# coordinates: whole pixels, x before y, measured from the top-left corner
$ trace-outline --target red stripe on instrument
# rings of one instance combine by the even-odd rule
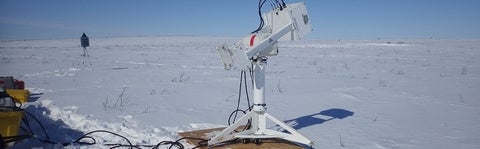
[[[255,34],[251,36],[250,41],[250,46],[253,46],[254,44],[254,40],[256,36],[256,34]]]

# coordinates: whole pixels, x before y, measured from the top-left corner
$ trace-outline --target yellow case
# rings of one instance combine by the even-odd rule
[[[25,103],[29,99],[30,93],[28,90],[14,89],[6,89],[6,93],[15,99],[21,102],[21,103]]]
[[[0,112],[0,132],[3,137],[14,136],[18,135],[19,130],[20,126],[21,120],[24,114],[22,111],[15,111],[13,112]]]

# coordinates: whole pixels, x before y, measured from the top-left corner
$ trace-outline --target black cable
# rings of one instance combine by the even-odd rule
[[[282,2],[283,7],[286,8],[287,6],[284,0],[281,0]]]
[[[175,147],[179,149],[183,149],[186,148],[182,145],[184,144],[182,144],[177,141],[162,141],[160,142],[154,147],[155,149],[162,145],[171,145],[167,148],[172,149],[170,148]]]
[[[283,10],[283,7],[281,3],[277,0],[275,0],[276,2],[276,6],[277,4],[279,9],[280,7],[280,10]]]
[[[115,145],[112,147],[109,148],[112,149],[123,147],[127,147],[131,148],[142,149],[140,146],[132,145],[133,146],[128,145],[119,144]]]
[[[237,106],[235,110],[231,113],[230,114],[227,123],[228,121],[228,125],[234,124],[238,115],[238,112],[241,112],[246,115],[247,111],[251,111],[253,105],[250,102],[249,94],[248,91],[247,76],[247,72],[245,71],[241,71],[239,86],[239,94],[237,102]],[[247,101],[247,109],[245,110],[240,109],[241,96],[242,92],[242,87],[244,87]],[[250,129],[251,125],[251,119],[249,119],[246,124],[242,131],[246,131],[244,130]],[[251,68],[249,68],[249,71],[250,77],[252,81],[252,87],[253,85],[253,73]],[[233,118],[233,122],[232,120]]]
[[[2,143],[0,145],[4,146],[3,145],[8,143],[11,142],[19,141],[24,139],[29,138],[32,136],[28,134],[28,131],[26,135],[9,136],[5,137],[4,137],[0,135],[1,138],[0,139],[2,139]],[[14,111],[22,111],[22,109],[20,108],[22,105],[22,103],[18,100],[8,95],[8,97],[12,99],[14,103],[14,107],[6,106],[1,106],[1,108],[10,108]],[[19,105],[18,107],[16,103],[20,104]],[[30,130],[31,132],[31,129]]]
[[[50,138],[44,126],[43,125],[37,118],[27,111],[23,110],[26,114],[33,118],[36,122],[37,123],[39,124],[42,129],[44,134],[45,134],[45,136],[47,139],[48,141]]]
[[[155,145],[133,145],[128,138],[117,133],[105,130],[97,130],[89,132],[83,135],[77,139],[71,142],[63,143],[52,141],[45,128],[43,124],[34,115],[27,111],[21,108],[23,103],[14,98],[10,97],[15,103],[13,107],[9,106],[0,106],[2,108],[11,108],[15,111],[21,111],[27,114],[22,117],[22,121],[28,129],[21,127],[23,131],[28,134],[22,135],[5,137],[1,136],[1,145],[11,142],[17,141],[33,137],[39,141],[44,143],[55,144],[61,144],[64,146],[75,144],[89,145],[93,145],[97,143],[94,137],[90,136],[91,134],[98,133],[108,133],[116,136],[122,138],[128,142],[128,144],[103,144],[105,145],[112,146],[111,149],[115,148],[126,147],[132,148],[151,147],[154,149],[158,149],[159,146],[164,145],[170,145],[169,148],[175,147],[179,149],[185,149],[184,145],[179,142],[186,139],[199,140],[201,141],[197,143],[199,144],[191,149],[195,149],[201,147],[208,146],[208,140],[202,138],[198,138],[188,137],[181,138],[175,141],[162,141]],[[40,126],[42,130],[45,135],[45,138],[42,138],[35,134],[31,126],[27,115],[35,120],[36,123]],[[244,71],[242,75],[246,83],[246,72]],[[240,94],[241,90],[242,84],[240,84]],[[90,139],[90,141],[85,141],[86,139]],[[248,98],[248,92],[247,94],[247,100]],[[245,112],[245,111],[238,109],[239,110]]]
[[[201,147],[208,146],[208,140],[201,138],[187,137],[183,137],[185,138],[181,138],[174,141],[162,141],[158,143],[155,145],[136,145],[118,144],[104,144],[108,146],[114,146],[110,148],[112,149],[113,148],[126,147],[137,148],[146,147],[154,149],[158,149],[160,146],[165,145],[170,145],[168,148],[170,149],[174,147],[178,149],[185,149],[185,146],[180,142],[183,140],[189,139],[192,140],[200,140],[198,143],[199,145],[192,148],[193,149],[199,148]]]
[[[260,23],[257,29],[250,33],[256,33],[262,29],[264,25],[264,20],[262,16],[261,10],[263,6],[266,1],[267,0],[259,0],[258,9],[258,14],[260,19]]]
[[[230,125],[230,121],[232,114],[234,114],[234,118],[232,124],[235,123],[236,117],[237,119],[237,114],[240,109],[238,108],[240,107],[241,95],[242,90],[243,74],[246,72],[242,70],[241,72],[239,86],[239,90],[238,94],[237,105],[236,110],[232,112],[232,113],[229,117],[228,121],[228,125]]]
[[[248,92],[248,87],[246,86],[248,86],[246,82],[246,74],[244,75],[245,79],[244,77],[245,85],[245,91],[247,99],[248,109],[250,111],[251,111],[253,106],[254,105],[250,104],[250,100]],[[254,72],[252,70],[253,66],[253,64],[251,64],[252,67],[248,69],[250,70],[249,71],[251,82],[252,88],[254,88],[253,85],[254,85],[253,74]],[[243,129],[246,130],[250,129],[252,122],[252,121],[253,120],[249,119],[245,128]]]
[[[246,71],[244,71],[244,76],[243,74],[244,79],[243,77],[244,81],[245,90],[247,101],[247,106],[249,111],[251,111],[251,107],[250,100],[248,92],[248,88],[247,85],[248,87],[247,82],[246,75]]]
[[[21,109],[26,114],[22,119],[23,123],[27,126],[29,132],[27,132],[27,135],[36,139],[41,142],[46,143],[53,144],[57,144],[57,142],[51,141],[50,137],[47,132],[46,129],[42,123],[32,114],[25,110]],[[27,117],[28,116],[32,117],[35,121],[41,128],[44,134],[45,134],[45,138],[42,138],[34,133],[34,132]]]
[[[93,144],[97,143],[96,142],[96,141],[93,137],[89,136],[90,134],[102,132],[103,133],[108,133],[122,138],[126,140],[131,147],[133,147],[133,146],[130,140],[127,138],[121,135],[110,131],[102,130],[94,130],[96,131],[92,131],[83,135],[73,142],[73,143],[86,144],[92,145],[92,143],[90,142],[81,142],[81,140],[85,139],[83,138],[88,138],[93,140]]]
[[[26,128],[25,132],[28,134],[33,134],[33,131],[30,126],[29,120],[24,116],[23,118],[22,116],[22,121],[27,128]]]
[[[96,133],[106,133],[114,135],[118,137],[122,138],[128,142],[128,144],[103,144],[105,145],[112,146],[110,149],[123,147],[136,148],[140,149],[142,147],[151,147],[155,149],[162,145],[170,145],[169,148],[175,147],[179,149],[185,149],[184,145],[180,141],[185,139],[189,139],[200,140],[199,145],[193,148],[193,149],[209,145],[207,140],[201,138],[197,138],[189,137],[181,138],[175,141],[162,141],[155,145],[133,145],[130,140],[126,137],[121,135],[120,134],[105,130],[97,130],[89,132],[83,135],[77,139],[71,142],[66,143],[62,143],[56,142],[51,140],[44,126],[34,115],[29,112],[19,108],[21,106],[17,106],[13,107],[4,107],[7,108],[12,108],[19,111],[25,112],[26,114],[22,119],[22,121],[28,129],[28,133],[24,135],[13,136],[9,137],[2,137],[2,139],[5,143],[17,141],[33,137],[39,141],[44,143],[55,144],[62,144],[63,146],[67,146],[72,144],[91,145],[97,144],[96,139],[89,135]],[[29,119],[27,115],[35,120],[35,122],[42,128],[44,135],[45,133],[45,138],[40,138],[42,137],[36,135],[33,130],[30,123]],[[89,141],[85,141],[88,139]]]
[[[228,125],[234,124],[236,120],[238,115],[238,112],[242,112],[242,113],[246,114],[247,111],[251,111],[252,104],[251,106],[248,90],[247,80],[246,75],[247,77],[246,71],[241,71],[241,75],[240,76],[238,96],[236,109],[229,115],[228,121]],[[247,102],[247,110],[240,109],[240,105],[241,99],[242,89],[244,85]],[[252,77],[252,73],[250,69],[250,77]],[[247,125],[249,125],[248,123]],[[253,85],[253,82],[252,83]]]
[[[10,107],[23,112],[27,114],[22,118],[22,121],[28,129],[28,131],[26,135],[21,135],[8,138],[13,141],[24,139],[31,137],[33,137],[39,141],[44,143],[55,144],[59,144],[59,142],[52,141],[43,124],[34,115],[29,112],[25,110],[20,108],[21,106],[21,102],[12,98],[16,102],[20,103],[20,106]],[[76,140],[71,143],[60,143],[65,146],[69,145],[73,143],[84,144],[91,145],[96,143],[96,140],[92,137],[87,135],[94,133],[101,132],[109,133],[120,137],[121,137],[126,140],[130,144],[128,145],[133,146],[129,140],[125,137],[115,133],[109,131],[103,130],[96,130],[85,134]],[[33,118],[36,123],[40,126],[45,136],[45,138],[41,138],[41,137],[35,134],[30,124],[30,122],[27,116]],[[87,138],[93,140],[93,144],[92,142],[82,142],[80,141]]]
[[[257,33],[264,27],[265,23],[265,22],[262,16],[262,9],[264,4],[267,0],[259,0],[258,7],[258,13],[260,21],[260,22],[259,26],[255,30],[251,32],[252,34]],[[287,6],[284,0],[281,0],[281,2],[278,0],[268,0],[268,1],[273,10],[279,8],[281,12],[283,9],[287,7]]]
[[[246,114],[246,111],[239,109],[235,110],[230,114],[230,115],[228,119],[228,125],[234,124],[236,119],[236,118],[235,116],[232,123],[231,120],[231,119],[233,115],[237,115],[238,112],[242,112],[242,113]]]
[[[3,143],[8,144],[8,143],[18,141],[29,138],[32,136],[30,135],[20,135],[16,136],[12,136],[4,137],[0,138],[3,140]]]
[[[193,149],[201,147],[209,145],[207,144],[208,140],[200,138],[189,137],[185,137],[183,138],[178,139],[175,141],[162,141],[160,142],[155,146],[152,148],[157,149],[159,146],[164,145],[170,145],[169,148],[170,149],[173,147],[175,147],[179,149],[184,149],[185,147],[179,142],[186,139],[195,140],[200,140],[199,145],[191,149]]]
[[[101,132],[109,133],[120,137],[121,137],[126,140],[127,140],[128,144],[105,144],[103,145],[113,146],[110,149],[122,147],[137,148],[146,147],[150,147],[153,149],[158,149],[160,146],[165,145],[171,145],[167,148],[171,149],[174,147],[178,149],[185,149],[185,147],[180,141],[187,139],[194,140],[199,140],[201,141],[197,143],[200,145],[191,148],[194,149],[201,147],[208,146],[208,140],[202,138],[186,137],[181,138],[174,141],[162,141],[158,143],[155,145],[132,145],[132,143],[125,137],[116,133],[111,132],[109,131],[101,130],[97,130],[86,134],[78,139],[74,142],[72,143],[77,143],[81,144],[90,145],[96,144],[96,140],[92,137],[87,135],[94,133]],[[86,138],[93,140],[90,142],[81,142],[79,141]]]
[[[50,141],[50,138],[45,128],[41,122],[37,118],[27,111],[23,109],[21,109],[21,106],[24,104],[18,100],[10,96],[9,96],[12,100],[14,103],[14,107],[3,107],[6,108],[12,108],[14,112],[15,111],[20,111],[25,113],[27,114],[22,117],[22,121],[28,129],[28,132],[24,132],[26,133],[25,135],[21,135],[9,137],[9,141],[14,142],[12,141],[17,141],[33,137],[40,141],[40,142],[47,143],[52,143],[56,144],[54,142]],[[27,116],[28,116],[32,117],[35,121],[41,128],[43,131],[45,135],[46,139],[40,138],[39,136],[35,135],[33,131]],[[22,130],[26,131],[23,127]],[[18,103],[18,107],[17,105]]]

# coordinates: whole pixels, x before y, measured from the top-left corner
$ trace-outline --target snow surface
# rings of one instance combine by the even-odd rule
[[[266,82],[266,100],[269,113],[292,126],[315,143],[314,148],[422,148],[480,148],[480,61],[480,40],[474,39],[459,40],[422,39],[418,40],[406,39],[402,40],[369,40],[333,41],[311,40],[281,43],[279,56],[269,58]],[[155,144],[162,140],[178,140],[177,132],[225,126],[230,112],[236,108],[240,71],[225,71],[215,51],[215,47],[223,43],[232,44],[241,38],[171,36],[166,37],[92,38],[89,49],[90,58],[81,57],[82,51],[79,39],[0,41],[0,76],[13,76],[26,82],[26,86],[32,93],[31,101],[26,110],[34,114],[46,126],[51,138],[60,142],[69,142],[88,132],[101,129],[116,132],[127,137],[135,144]],[[89,146],[72,145],[66,148],[106,148],[102,143],[126,143],[120,138],[106,134],[95,134],[99,145]],[[33,139],[17,142],[12,148],[29,148],[33,147],[60,148],[60,145],[44,144]],[[41,129],[36,125],[35,130],[42,136]],[[241,106],[244,110],[246,103],[243,98]]]

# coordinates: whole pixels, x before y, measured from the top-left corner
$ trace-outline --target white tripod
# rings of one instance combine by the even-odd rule
[[[223,142],[237,138],[253,138],[258,144],[259,139],[278,138],[300,143],[308,145],[313,145],[313,142],[304,136],[299,133],[294,129],[266,112],[265,95],[265,68],[267,64],[267,58],[262,58],[253,61],[254,65],[254,87],[253,91],[254,95],[253,109],[247,113],[237,121],[209,140],[208,144],[215,144]],[[267,127],[267,120],[271,121],[290,133],[287,133],[269,129]],[[250,128],[241,132],[235,132],[236,129],[247,123],[250,119],[252,120]]]

